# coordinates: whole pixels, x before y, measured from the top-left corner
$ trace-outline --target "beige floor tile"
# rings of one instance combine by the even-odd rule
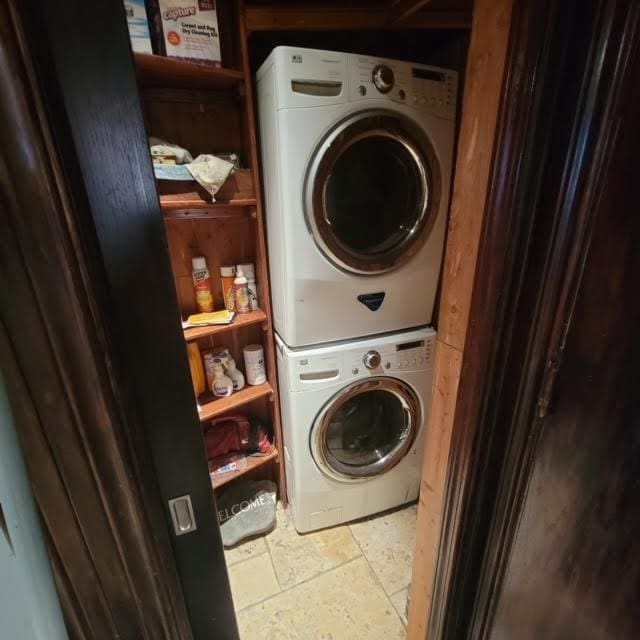
[[[350,524],[350,528],[352,533],[388,595],[393,594],[408,586],[411,580],[412,562],[415,540],[415,532],[417,509],[416,504],[402,509],[387,513],[362,521]]]
[[[395,609],[403,623],[406,627],[407,621],[407,601],[409,588],[406,588],[389,597]]]
[[[266,538],[280,586],[285,590],[362,554],[347,525],[301,535],[295,530],[288,511],[279,508],[277,514],[277,526]]]
[[[402,640],[405,636],[403,625],[388,598],[378,584],[365,559],[361,557],[244,610],[238,614],[241,640]]]
[[[262,536],[241,543],[230,549],[225,549],[225,557],[227,566],[231,566],[237,563],[262,554],[267,552],[267,549],[264,537]]]
[[[238,611],[250,605],[260,601],[279,592],[280,590],[268,553],[264,553],[233,565],[228,568],[229,576],[235,609]]]

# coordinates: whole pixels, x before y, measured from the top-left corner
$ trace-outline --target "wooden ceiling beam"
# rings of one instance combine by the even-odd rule
[[[389,20],[389,10],[376,5],[368,7],[332,8],[278,6],[245,5],[246,25],[248,32],[265,31],[345,30],[380,29],[469,29],[471,25],[471,11],[443,11],[425,12],[409,16],[404,22],[391,24]]]
[[[388,10],[388,20],[391,24],[400,23],[408,19],[426,6],[431,0],[394,0]]]

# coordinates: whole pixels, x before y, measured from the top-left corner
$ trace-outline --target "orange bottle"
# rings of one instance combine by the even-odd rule
[[[223,294],[224,303],[227,310],[231,312],[235,311],[234,281],[235,279],[235,266],[222,266],[220,269]]]
[[[194,257],[192,260],[192,266],[193,270],[192,274],[197,308],[201,312],[212,312],[214,308],[210,274],[204,257]]]

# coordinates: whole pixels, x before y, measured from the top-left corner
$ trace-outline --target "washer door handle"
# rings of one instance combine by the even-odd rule
[[[403,407],[404,419],[404,423],[403,430],[400,435],[399,438],[400,441],[405,440],[410,435],[411,431],[411,423],[412,425],[411,417],[411,413],[408,407]]]

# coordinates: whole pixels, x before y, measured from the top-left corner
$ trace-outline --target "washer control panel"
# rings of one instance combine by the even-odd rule
[[[349,100],[378,99],[387,99],[449,119],[455,118],[457,91],[457,73],[446,69],[391,60],[374,58],[352,54],[349,58],[348,72],[349,82]]]
[[[278,363],[283,387],[293,391],[303,391],[346,383],[378,376],[402,377],[403,373],[428,371],[433,369],[434,363],[436,332],[431,328],[409,331],[401,335],[387,335],[340,344],[291,350],[276,335],[276,342],[278,346]]]
[[[432,351],[432,342],[421,340],[397,345],[395,354],[396,362],[396,368],[399,370],[411,370],[420,369],[431,365],[433,356]]]
[[[428,369],[433,367],[433,356],[435,345],[435,339],[430,338],[395,344],[383,345],[374,349],[359,351],[352,351],[345,354],[346,373],[350,373],[352,377],[361,377],[365,375],[377,375],[390,374],[401,371],[412,371]]]

